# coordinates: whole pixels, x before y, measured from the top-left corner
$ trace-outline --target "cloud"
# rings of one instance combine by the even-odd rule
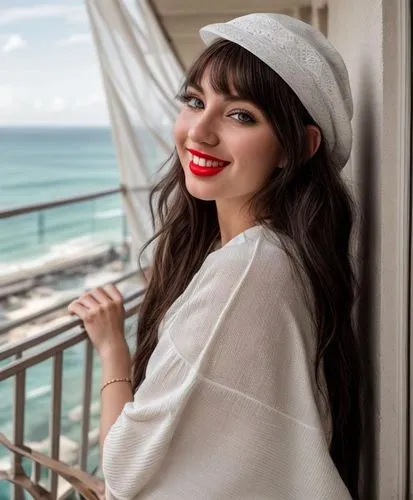
[[[43,108],[44,106],[44,104],[42,100],[40,99],[35,99],[35,101],[33,103],[33,109],[35,110],[39,110]]]
[[[3,8],[0,9],[0,25],[4,25],[19,21],[44,18],[61,18],[69,22],[83,23],[87,22],[87,13],[84,5],[72,6],[44,4],[42,5],[21,7]]]
[[[0,86],[0,109],[11,109],[13,104],[13,92],[11,87],[9,86]]]
[[[54,97],[50,104],[50,107],[51,111],[57,112],[62,111],[67,108],[67,104],[65,99],[61,97]]]
[[[78,33],[80,34],[75,34],[67,38],[59,40],[56,44],[59,46],[64,46],[71,45],[88,43],[92,42],[92,38],[91,34],[87,33]]]
[[[73,108],[76,109],[99,105],[105,102],[105,100],[104,96],[101,91],[98,91],[98,92],[91,94],[87,97],[84,99],[77,99],[74,103]]]
[[[20,34],[15,34],[13,35],[8,35],[7,39],[2,48],[3,52],[8,52],[27,46],[27,42],[26,40],[22,38]]]

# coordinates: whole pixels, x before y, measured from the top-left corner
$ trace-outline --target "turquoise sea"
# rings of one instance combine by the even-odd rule
[[[81,195],[118,187],[120,182],[120,177],[109,128],[39,128],[0,128],[0,211],[24,205],[28,205]],[[122,232],[120,195],[116,194],[111,196],[18,216],[8,219],[0,219],[0,275],[3,266],[19,260],[28,260],[44,255],[52,250],[54,245],[75,238],[105,235],[120,239]],[[164,158],[143,129],[138,130],[141,142],[150,163],[151,171],[155,172]]]
[[[56,128],[0,128],[0,211],[22,206],[76,196],[118,187],[120,180],[110,128]],[[36,213],[0,220],[0,273],[13,263],[20,263],[44,256],[69,242],[101,241],[120,242],[124,234],[121,199],[117,193],[111,196],[67,206],[45,210],[41,221]],[[26,405],[25,438],[27,442],[40,441],[48,436],[49,426],[51,383],[51,362],[47,361],[28,370],[26,376]],[[78,345],[64,352],[62,434],[70,439],[80,441],[80,425],[69,417],[70,411],[81,403],[83,345]],[[12,427],[12,381],[0,382],[0,430],[11,437]],[[154,173],[164,159],[141,130],[143,141]],[[93,400],[98,402],[99,367],[95,356]],[[10,499],[9,487],[3,481],[0,485],[0,500]],[[92,428],[98,424],[99,408],[95,407],[92,418]],[[8,454],[5,450],[0,450],[0,470]],[[89,470],[97,463],[97,452],[90,457]],[[127,332],[135,328],[135,320],[126,325]]]

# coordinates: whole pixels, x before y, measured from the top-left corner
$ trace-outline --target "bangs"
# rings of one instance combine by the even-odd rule
[[[189,86],[201,87],[201,82],[205,72],[209,71],[209,84],[216,93],[228,96],[238,95],[242,100],[249,101],[258,107],[273,127],[279,139],[283,143],[281,131],[281,127],[289,127],[289,122],[299,119],[305,124],[316,124],[296,94],[278,74],[266,64],[247,50],[237,44],[224,39],[219,39],[204,50],[189,70],[181,90],[186,91]]]
[[[266,76],[273,81],[275,73],[272,70],[257,58],[245,49],[234,43],[224,40],[219,40],[207,48],[192,66],[188,73],[183,87],[186,88],[191,85],[199,86],[206,70],[209,71],[210,84],[215,92],[225,95],[238,95],[241,99],[251,101],[264,111],[265,103],[261,102],[264,96],[269,94],[265,84]]]

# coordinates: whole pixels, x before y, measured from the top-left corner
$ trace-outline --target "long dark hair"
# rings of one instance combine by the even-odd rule
[[[314,370],[319,389],[319,368],[324,370],[333,427],[330,455],[353,498],[358,499],[358,482],[361,439],[360,395],[361,365],[358,345],[353,322],[353,314],[357,285],[349,253],[354,214],[354,202],[337,169],[332,165],[323,139],[317,153],[310,159],[306,159],[306,125],[316,125],[294,92],[274,71],[240,46],[220,39],[203,52],[188,72],[182,91],[191,83],[199,84],[206,68],[210,68],[211,84],[215,91],[229,93],[232,85],[241,97],[253,101],[262,111],[273,128],[285,154],[284,168],[276,168],[268,182],[250,201],[251,212],[255,217],[256,222],[277,233],[295,269],[304,271],[312,296],[314,328],[317,348]],[[139,260],[147,247],[156,240],[151,276],[140,310],[137,334],[137,345],[132,364],[134,391],[144,379],[148,361],[157,343],[158,328],[167,310],[187,286],[220,236],[215,202],[197,199],[191,196],[186,189],[183,169],[175,151],[166,163],[172,166],[151,192],[149,198],[153,228],[159,227],[154,235],[141,249]],[[159,194],[155,209],[154,197]]]

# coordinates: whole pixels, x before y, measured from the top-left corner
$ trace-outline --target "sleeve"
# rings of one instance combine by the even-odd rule
[[[195,488],[191,498],[242,498],[233,488],[251,489],[245,498],[259,498],[265,488],[267,493],[278,487],[273,477],[287,477],[280,449],[288,450],[296,468],[308,476],[308,461],[296,462],[301,457],[307,458],[308,438],[302,439],[300,452],[291,445],[291,439],[296,439],[297,433],[305,432],[315,439],[330,467],[328,452],[322,437],[319,414],[314,402],[310,363],[311,349],[306,339],[311,327],[301,298],[292,284],[287,262],[273,250],[267,254],[259,251],[259,246],[236,245],[211,254],[174,306],[148,364],[145,380],[135,394],[133,402],[127,403],[106,437],[103,450],[103,471],[105,476],[107,500],[130,500],[134,498],[151,498],[155,482],[162,483],[163,498],[190,498],[189,494]],[[269,470],[256,482],[256,471],[268,466]],[[314,488],[319,488],[319,477],[314,475]],[[174,451],[173,457],[167,456],[170,449]],[[220,462],[219,471],[213,466]],[[320,495],[311,498],[330,498]],[[308,492],[307,480],[303,488]]]
[[[155,354],[158,364],[154,371],[148,375],[134,396],[134,401],[126,404],[122,412],[109,431],[104,441],[102,466],[106,484],[106,499],[129,500],[136,496],[158,470],[162,463],[180,416],[196,384],[197,374],[191,367],[182,361],[171,344],[163,342]]]
[[[202,363],[206,362],[208,355],[207,343],[203,346],[193,346],[200,354],[190,362],[183,357],[169,335],[163,334],[149,361],[145,379],[135,394],[133,402],[126,403],[122,412],[110,429],[104,441],[102,465],[105,478],[106,500],[129,500],[138,494],[155,474],[159,471],[180,418],[197,384]],[[185,336],[192,330],[203,331],[201,339],[211,341],[219,328],[220,316],[230,306],[245,274],[245,251],[236,258],[233,252],[225,252],[225,260],[208,257],[179,300],[180,304],[185,304],[185,312],[176,314],[171,328],[180,331]],[[217,284],[228,298],[216,307],[210,309],[199,306],[208,302]],[[214,325],[211,330],[205,331],[209,324]],[[185,339],[187,347],[191,338]]]

